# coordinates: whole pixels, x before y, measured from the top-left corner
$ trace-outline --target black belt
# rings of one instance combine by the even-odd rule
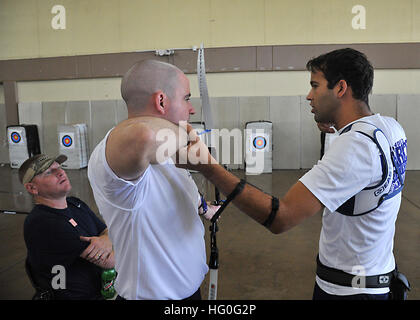
[[[182,301],[187,300],[202,300],[200,286],[197,291],[192,295],[191,296],[184,299],[182,299]],[[119,295],[118,294],[115,300],[128,300],[123,297]]]
[[[349,274],[343,271],[325,266],[320,261],[317,255],[317,268],[316,273],[319,278],[325,281],[338,285],[349,287],[379,288],[386,288],[390,286],[391,281],[394,274],[394,271],[385,274],[370,276],[361,276]],[[364,283],[362,285],[362,279]]]

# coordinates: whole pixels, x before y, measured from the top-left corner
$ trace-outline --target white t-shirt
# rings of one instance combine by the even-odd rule
[[[107,164],[105,156],[106,141],[112,128],[93,151],[88,166],[88,176],[97,206],[107,225],[115,254],[117,277],[115,286],[119,295],[127,299],[164,299],[177,300],[191,296],[200,286],[208,270],[204,237],[204,227],[198,214],[198,190],[191,176],[187,170],[176,168],[171,160],[161,165],[149,165],[141,177],[134,181],[127,181],[118,177]]]
[[[361,216],[346,216],[336,211],[343,203],[366,187],[376,185],[382,179],[382,171],[378,149],[375,143],[365,136],[354,131],[348,131],[335,138],[321,160],[309,171],[300,180],[320,201],[325,207],[323,214],[322,227],[319,244],[319,258],[322,264],[354,275],[367,276],[387,273],[395,269],[395,262],[393,254],[393,241],[395,230],[395,224],[401,201],[401,193],[383,202],[376,210]],[[399,162],[403,163],[403,172],[405,172],[406,154],[406,137],[403,129],[393,118],[385,117],[376,114],[357,120],[371,123],[383,131],[395,150]],[[338,295],[347,295],[364,293],[377,294],[389,292],[389,288],[360,288],[346,287],[333,284],[316,277],[317,284],[327,293]],[[339,133],[346,129],[342,128]]]

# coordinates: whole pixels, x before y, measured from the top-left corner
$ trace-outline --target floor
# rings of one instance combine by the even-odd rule
[[[288,300],[292,299],[307,300],[312,298],[315,273],[315,258],[317,254],[319,235],[321,228],[321,214],[317,214],[286,233],[278,235],[274,235],[237,210],[233,205],[229,205],[223,213],[219,222],[219,231],[217,235],[217,243],[219,248],[218,299],[247,299]],[[26,255],[26,249],[23,239],[23,225],[26,215],[32,206],[32,200],[18,180],[17,171],[7,166],[0,166],[0,210],[18,212],[14,214],[0,213],[0,300],[9,299],[31,299],[34,292],[24,270],[24,262]],[[394,251],[400,270],[408,277],[412,287],[409,300],[420,300],[420,171],[408,171],[400,213],[397,221]],[[258,176],[246,176],[247,181],[269,193],[282,196],[293,183],[304,174],[306,170],[281,170]],[[67,171],[73,186],[72,194],[84,200],[96,213],[97,210],[86,175],[86,169]],[[200,189],[212,190],[211,186],[203,180],[198,173],[192,174]],[[208,275],[202,286],[202,296],[207,299],[208,291]],[[209,224],[205,222],[207,232],[206,236],[207,250],[209,237],[208,230]],[[244,177],[243,171],[232,171],[238,177]]]

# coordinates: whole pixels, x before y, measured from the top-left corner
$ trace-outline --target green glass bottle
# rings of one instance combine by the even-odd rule
[[[116,277],[116,272],[114,268],[110,269],[104,269],[101,276],[102,280],[102,286],[101,293],[105,300],[106,299],[110,299],[114,297],[116,293],[114,286],[114,282]]]

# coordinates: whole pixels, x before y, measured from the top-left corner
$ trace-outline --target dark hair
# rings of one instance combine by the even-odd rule
[[[367,59],[366,55],[356,50],[349,48],[345,48],[332,51],[312,59],[307,63],[306,67],[308,71],[322,71],[328,83],[328,88],[331,89],[341,80],[345,80],[352,89],[353,94],[353,98],[363,101],[368,105],[368,96],[372,89],[374,76],[372,64]]]

